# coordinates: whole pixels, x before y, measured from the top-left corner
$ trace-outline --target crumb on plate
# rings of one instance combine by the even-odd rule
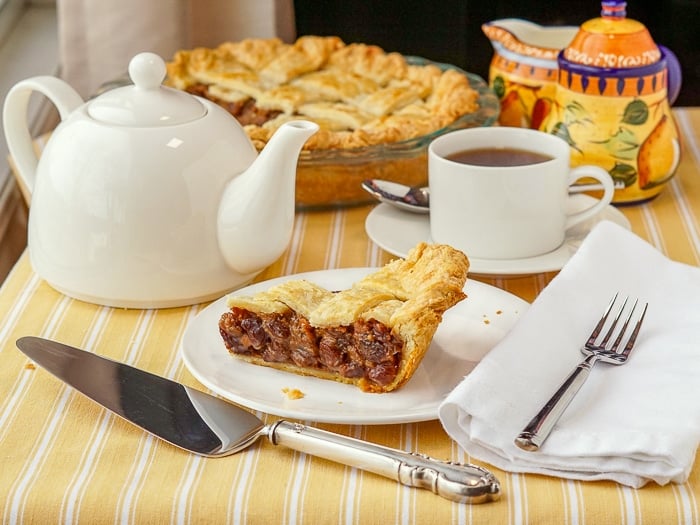
[[[301,399],[305,397],[304,393],[298,389],[286,387],[282,389],[282,391],[286,396],[288,399],[292,400]]]

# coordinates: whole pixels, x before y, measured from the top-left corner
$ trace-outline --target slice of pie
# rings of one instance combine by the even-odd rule
[[[446,310],[466,297],[463,291],[469,266],[468,258],[461,252],[447,245],[421,243],[411,250],[405,259],[397,259],[342,291],[331,291],[305,280],[291,280],[252,296],[230,296],[228,302],[229,310],[220,317],[219,329],[226,347],[232,355],[251,363],[275,368],[290,372],[356,385],[365,392],[387,392],[397,389],[410,379],[420,363]]]

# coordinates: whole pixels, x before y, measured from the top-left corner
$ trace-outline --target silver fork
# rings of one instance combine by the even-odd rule
[[[515,445],[524,450],[531,451],[537,451],[545,440],[560,417],[588,377],[593,366],[599,361],[615,365],[621,365],[626,362],[634,346],[647,309],[648,303],[644,304],[632,331],[625,344],[621,347],[622,341],[638,305],[638,300],[635,301],[615,339],[609,344],[619,320],[628,302],[629,297],[623,301],[602,340],[598,344],[596,342],[618,298],[617,292],[608,305],[602,317],[593,330],[585,344],[581,347],[581,351],[586,357],[568,377],[550,399],[515,439]]]

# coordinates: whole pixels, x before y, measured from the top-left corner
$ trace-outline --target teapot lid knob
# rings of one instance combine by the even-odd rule
[[[626,6],[627,2],[622,0],[603,0],[601,3],[601,17],[620,18],[626,18]]]
[[[166,75],[166,67],[165,63],[161,57],[154,53],[145,52],[139,54],[132,58],[128,68],[129,76],[137,88],[142,89],[156,89],[161,85]]]
[[[166,64],[161,57],[153,53],[146,52],[133,56],[128,68],[130,77],[134,84],[107,91],[89,102],[87,110],[91,118],[104,123],[112,125],[135,127],[165,127],[187,123],[204,117],[207,113],[205,106],[195,97],[183,91],[161,85],[167,74]]]

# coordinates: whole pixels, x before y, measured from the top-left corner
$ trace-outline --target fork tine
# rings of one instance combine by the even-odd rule
[[[617,292],[613,297],[607,306],[602,317],[594,328],[589,337],[587,341],[586,345],[591,345],[595,344],[595,341],[600,333],[608,317],[613,306],[617,299],[619,292]]]
[[[617,350],[626,331],[633,314],[636,308],[638,303],[638,299],[636,299],[632,307],[621,328],[617,337],[612,345],[609,350],[617,353]],[[622,313],[622,309],[624,309],[624,303],[622,308],[620,314]],[[625,303],[628,301],[626,299]]]
[[[626,305],[628,301],[629,297],[626,297],[623,303],[616,315],[612,323],[604,337],[602,341],[600,342],[599,346],[606,346],[609,340],[613,333],[615,328]]]
[[[628,357],[631,351],[635,344],[637,336],[639,332],[647,310],[648,304],[649,303],[645,303],[644,307],[640,316],[621,354],[626,358]],[[635,304],[636,307],[636,301]]]

